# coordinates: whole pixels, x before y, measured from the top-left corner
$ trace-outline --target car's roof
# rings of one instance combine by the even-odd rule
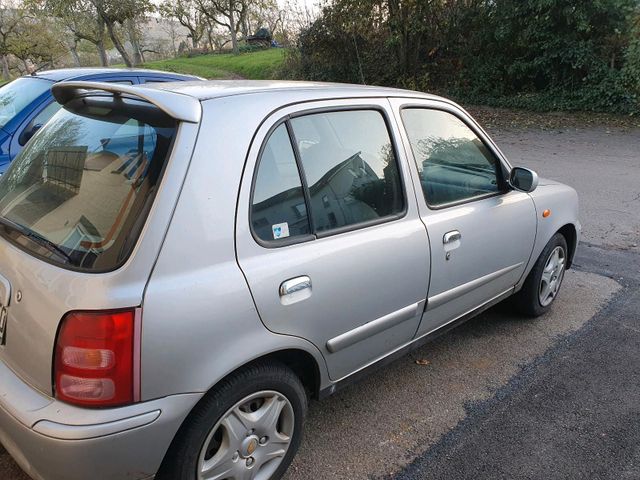
[[[438,96],[407,90],[384,87],[348,84],[317,82],[266,80],[209,80],[211,81],[183,82],[172,82],[155,84],[144,87],[164,90],[190,96],[201,101],[222,97],[260,93],[280,93],[284,95],[293,92],[309,92],[310,99],[317,96],[339,98],[380,96],[385,97],[414,97],[444,100]]]
[[[89,77],[106,76],[115,76],[119,75],[128,76],[140,76],[147,77],[149,76],[171,78],[175,79],[179,78],[190,79],[195,81],[198,77],[190,75],[185,75],[172,72],[161,71],[137,68],[111,68],[107,67],[93,68],[85,68],[80,67],[76,68],[70,68],[42,71],[30,76],[37,78],[43,78],[54,82],[70,80],[82,80]]]

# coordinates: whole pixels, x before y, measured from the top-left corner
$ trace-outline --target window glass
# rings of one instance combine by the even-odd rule
[[[61,110],[37,133],[18,156],[6,174],[0,178],[0,234],[13,240],[24,248],[57,263],[87,270],[110,270],[121,264],[131,251],[146,217],[176,129],[175,121],[145,102],[130,100],[116,102],[102,97],[80,99]]]
[[[259,162],[253,194],[251,220],[254,231],[260,239],[267,241],[277,241],[310,233],[309,221],[301,182],[291,142],[285,124],[281,124],[272,134],[266,144]]]
[[[24,146],[28,140],[32,137],[36,130],[40,128],[60,110],[61,105],[55,101],[50,103],[34,117],[24,129],[19,140],[19,143]]]
[[[466,124],[452,114],[437,110],[410,108],[402,110],[402,117],[418,167],[423,192],[429,205],[438,206],[492,193],[499,192],[499,162],[483,143]]]
[[[5,126],[27,106],[52,87],[53,82],[39,78],[29,77],[21,77],[5,85],[0,88],[0,128]]]
[[[306,115],[291,120],[310,194],[312,219],[315,230],[319,232],[375,220],[400,213],[405,208],[397,162],[385,121],[381,113],[373,110],[345,111]]]

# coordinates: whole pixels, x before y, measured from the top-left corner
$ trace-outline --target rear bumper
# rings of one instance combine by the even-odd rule
[[[176,395],[117,409],[95,410],[82,409],[55,401],[38,393],[15,376],[4,364],[0,363],[0,441],[20,466],[35,480],[137,480],[153,478],[158,469],[171,441],[185,417],[200,398],[201,394]]]

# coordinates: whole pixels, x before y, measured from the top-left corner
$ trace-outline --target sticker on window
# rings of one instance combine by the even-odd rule
[[[290,233],[289,232],[289,227],[287,222],[283,222],[285,223],[281,223],[272,225],[273,238],[275,239],[279,239],[289,237]]]

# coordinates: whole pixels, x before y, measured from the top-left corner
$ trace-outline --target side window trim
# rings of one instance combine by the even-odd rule
[[[276,240],[264,240],[257,234],[253,226],[253,208],[255,189],[260,166],[262,162],[264,153],[269,141],[276,130],[284,124],[290,141],[296,162],[296,166],[302,183],[302,175],[300,171],[300,167],[297,150],[292,141],[290,129],[288,124],[289,116],[285,116],[277,121],[270,127],[265,136],[260,147],[252,176],[249,200],[249,228],[252,236],[259,245],[265,248],[277,248],[306,242],[317,239],[313,233],[306,235],[300,235],[275,241]],[[308,214],[308,218],[310,229],[312,227],[306,190],[302,184],[304,199]]]
[[[354,105],[313,108],[288,114],[274,122],[263,138],[252,175],[249,203],[249,228],[254,239],[259,245],[265,248],[279,248],[307,242],[399,220],[407,215],[409,198],[407,191],[407,184],[410,180],[406,178],[402,167],[402,158],[399,154],[398,141],[391,127],[391,120],[385,108],[380,105],[372,104]],[[314,114],[347,111],[361,111],[364,110],[372,110],[378,112],[382,117],[389,136],[391,147],[396,159],[402,196],[403,205],[402,210],[395,214],[367,221],[336,228],[326,231],[317,232],[313,223],[313,218],[310,193],[301,160],[299,149],[290,120],[296,118]],[[255,232],[252,222],[252,208],[257,176],[264,151],[271,136],[282,123],[286,125],[301,181],[308,215],[311,234],[299,236],[277,241],[261,239]]]
[[[423,192],[422,197],[426,205],[429,210],[436,211],[454,207],[498,196],[503,195],[509,191],[505,176],[505,171],[508,167],[500,154],[496,152],[495,148],[477,128],[475,125],[454,109],[436,105],[427,105],[415,103],[408,103],[400,106],[398,110],[399,114],[400,125],[409,141],[408,133],[404,118],[402,114],[403,110],[416,109],[439,111],[450,114],[459,120],[479,139],[496,162],[498,173],[499,191],[479,195],[456,201],[435,205],[430,204]],[[412,147],[409,150],[413,163],[417,169],[418,162]]]
[[[317,236],[312,211],[312,204],[306,174],[303,167],[300,153],[297,140],[292,126],[290,121],[290,117],[287,117],[284,121],[292,148],[298,172],[301,182],[310,231],[310,235],[315,239]]]

